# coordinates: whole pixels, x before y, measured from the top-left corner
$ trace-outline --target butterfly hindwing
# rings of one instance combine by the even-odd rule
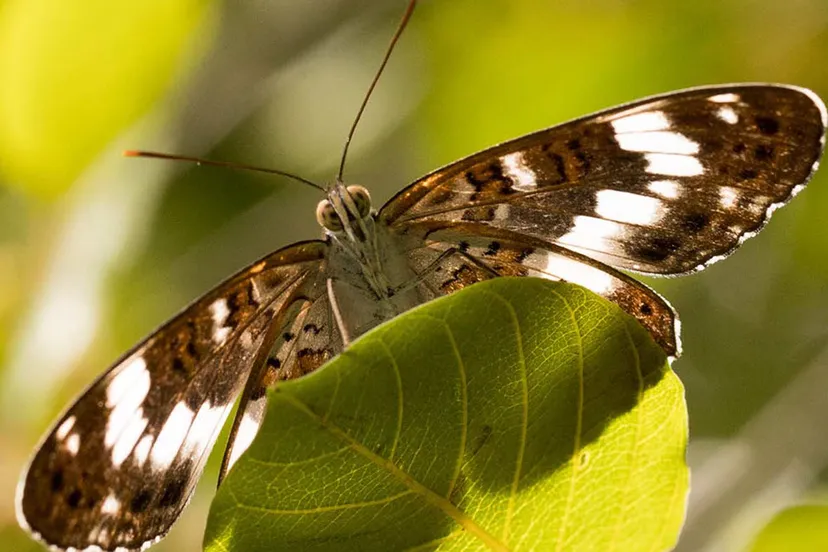
[[[286,301],[300,290],[318,287],[327,247],[323,241],[298,243],[276,252],[235,275],[199,299],[115,363],[62,415],[31,461],[18,494],[20,522],[41,539],[56,547],[82,550],[94,545],[104,550],[135,550],[165,535],[189,499],[224,420],[248,378],[256,359],[266,355],[275,339],[270,330],[275,319],[279,319]]]
[[[419,274],[423,285],[435,296],[451,293],[476,282],[499,276],[527,276],[566,281],[581,285],[613,302],[638,320],[669,355],[677,356],[680,351],[676,314],[666,300],[648,287],[623,273],[551,242],[478,223],[442,223],[435,221],[408,226],[410,232],[424,236],[424,246],[409,252],[412,265]],[[424,270],[443,254],[439,267]],[[455,252],[446,257],[445,252],[450,250]]]
[[[257,433],[266,412],[266,390],[277,381],[296,378],[315,370],[342,350],[342,338],[334,321],[323,277],[309,285],[297,288],[285,302],[271,329],[274,333],[273,345],[254,366],[240,402],[239,413],[235,418],[221,468],[219,480],[221,482],[235,462],[248,447]]]
[[[613,267],[654,274],[678,274],[697,270],[727,254],[762,227],[773,209],[789,200],[810,178],[822,153],[826,120],[824,105],[812,92],[795,87],[776,85],[734,85],[691,89],[650,98],[598,113],[499,145],[439,169],[400,192],[380,210],[380,221],[402,232],[406,224],[424,220],[477,222],[549,240]]]

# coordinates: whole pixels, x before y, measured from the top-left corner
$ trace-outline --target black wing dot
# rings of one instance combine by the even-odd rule
[[[133,498],[130,502],[130,511],[134,513],[141,513],[145,511],[151,502],[152,496],[150,492],[146,490],[142,490],[136,495]]]
[[[250,400],[255,401],[259,400],[266,394],[267,388],[264,386],[258,386],[252,391],[250,396]]]
[[[693,213],[684,218],[682,225],[685,230],[691,233],[697,233],[704,229],[709,225],[710,221],[709,215],[700,212],[698,213]]]
[[[501,244],[496,241],[492,241],[489,245],[487,249],[483,254],[487,256],[495,256],[501,248]]]
[[[186,480],[182,478],[177,478],[167,484],[161,497],[159,504],[162,508],[166,508],[178,504],[181,499],[185,489]]]
[[[188,376],[188,371],[182,358],[176,355],[172,360],[172,370],[181,376]]]
[[[654,238],[648,242],[638,247],[636,251],[637,255],[644,260],[652,262],[658,262],[663,261],[669,257],[680,248],[680,244],[677,239],[669,238]]]
[[[755,119],[756,124],[760,132],[767,135],[772,135],[776,134],[779,130],[780,125],[778,120],[772,117],[761,116],[757,116]]]
[[[64,478],[62,470],[57,470],[52,474],[51,481],[51,487],[52,491],[56,493],[60,491],[63,487],[64,482]]]
[[[72,509],[77,509],[79,506],[82,499],[82,494],[80,490],[75,489],[66,497],[66,504]]]
[[[315,335],[317,335],[322,331],[320,327],[313,323],[308,323],[303,327],[303,331],[306,333],[311,333]]]
[[[543,146],[542,150],[554,167],[557,174],[555,178],[550,175],[550,178],[544,180],[543,185],[546,186],[552,186],[562,184],[569,181],[569,179],[567,175],[564,158],[559,154],[550,150],[550,143]]]
[[[758,176],[758,172],[754,169],[742,169],[739,174],[739,178],[746,180],[750,180],[754,179]]]
[[[194,341],[190,340],[187,344],[186,349],[187,353],[193,360],[197,361],[199,357],[199,352]]]
[[[581,144],[579,139],[575,138],[576,139],[570,139],[566,144],[567,148],[570,150],[575,151],[580,149],[581,148]]]
[[[757,160],[762,161],[767,161],[772,159],[774,155],[774,150],[772,146],[762,144],[756,147],[754,151],[754,155]]]
[[[515,258],[516,262],[521,263],[521,264],[534,252],[534,248],[524,248]]]

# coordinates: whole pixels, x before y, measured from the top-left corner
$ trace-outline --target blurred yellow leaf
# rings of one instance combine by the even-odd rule
[[[206,0],[149,0],[142,2],[110,2],[106,0],[74,0],[70,3],[48,0],[11,0],[0,11],[0,123],[0,169],[9,184],[42,197],[52,197],[64,191],[91,160],[122,128],[134,121],[152,105],[167,88],[193,33],[203,22],[210,3]]]
[[[828,505],[802,505],[790,508],[780,513],[765,526],[749,549],[749,552],[783,552],[787,551],[808,552],[820,552],[828,550]]]

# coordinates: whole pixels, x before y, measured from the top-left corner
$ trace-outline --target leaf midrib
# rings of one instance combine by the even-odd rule
[[[354,439],[346,432],[329,421],[324,420],[306,405],[295,397],[284,393],[280,398],[286,403],[306,415],[326,429],[333,435],[344,442],[355,452],[389,473],[407,487],[441,510],[467,531],[478,538],[492,550],[499,552],[512,552],[506,545],[484,529],[448,500],[433,491],[396,466],[393,462],[378,455]]]

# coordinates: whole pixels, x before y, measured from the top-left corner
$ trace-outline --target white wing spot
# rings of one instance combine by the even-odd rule
[[[709,97],[708,101],[715,103],[738,103],[741,99],[739,95],[734,93],[724,93]]]
[[[56,431],[55,436],[58,441],[63,441],[69,433],[73,427],[76,421],[76,416],[73,415],[68,418],[62,422]]]
[[[583,286],[592,291],[599,294],[606,295],[612,290],[615,284],[614,279],[611,275],[606,273],[601,270],[594,267],[566,257],[551,253],[547,257],[547,261],[546,266],[543,270],[563,280]]]
[[[80,444],[80,437],[77,433],[73,433],[67,437],[65,443],[65,447],[69,454],[75,456],[79,452]]]
[[[242,419],[232,447],[231,454],[228,460],[228,469],[234,465],[238,459],[250,446],[258,432],[260,425],[256,419],[246,413]],[[249,405],[249,408],[255,405]]]
[[[225,322],[230,313],[227,303],[226,298],[219,298],[212,303],[209,308],[214,322],[217,326],[222,326]]]
[[[556,240],[560,243],[582,248],[589,250],[610,251],[615,250],[615,245],[607,241],[622,234],[624,230],[622,226],[614,222],[597,218],[585,216],[576,216],[574,220],[574,224],[570,231]]]
[[[643,225],[650,225],[658,221],[663,216],[663,204],[660,199],[614,190],[602,190],[596,193],[597,206],[596,213],[603,218],[620,222]]]
[[[649,112],[638,113],[622,116],[612,121],[611,124],[616,134],[629,133],[660,131],[669,129],[671,125],[665,113],[661,111],[647,111]]]
[[[241,335],[239,339],[239,343],[244,350],[249,350],[253,348],[253,337],[249,329],[244,331]]]
[[[721,106],[716,113],[717,117],[723,121],[729,124],[734,124],[738,123],[739,119],[738,115],[732,107],[728,106]]]
[[[537,182],[535,173],[525,163],[523,152],[516,152],[506,155],[500,159],[504,173],[512,179],[514,183],[512,188],[521,191],[530,191],[537,188]]]
[[[147,459],[154,439],[152,435],[144,435],[138,443],[134,450],[134,454],[133,458],[139,467],[143,466]]]
[[[135,414],[145,399],[150,389],[151,384],[150,375],[142,358],[138,357],[111,382],[107,390],[107,405],[111,407],[107,421],[104,443],[107,448],[112,447],[126,427],[133,421]],[[109,392],[118,382],[127,382],[130,387],[118,391],[117,401],[110,403],[110,396]],[[128,379],[121,377],[128,373],[132,376]],[[117,395],[112,393],[113,399]]]
[[[697,158],[692,156],[661,153],[646,153],[644,156],[648,163],[648,167],[644,170],[652,174],[672,176],[696,176],[704,174],[704,169],[701,163]]]
[[[209,307],[213,321],[213,326],[212,339],[216,344],[221,345],[226,341],[231,332],[231,328],[224,326],[230,314],[226,298],[218,298]]]
[[[669,131],[652,131],[650,132],[633,132],[622,134],[617,134],[615,137],[620,147],[626,151],[643,152],[652,152],[670,154],[682,154],[687,155],[699,153],[699,144],[679,132]]]
[[[186,444],[189,450],[205,450],[213,441],[213,439],[220,427],[229,407],[214,407],[208,402],[202,404],[191,425],[186,440]]]
[[[726,209],[729,209],[735,207],[738,199],[738,192],[734,188],[726,186],[722,186],[719,191],[720,199],[719,201],[721,206]]]
[[[652,192],[666,199],[675,199],[679,197],[679,185],[677,182],[670,180],[659,180],[657,181],[653,181],[648,184],[648,189]]]
[[[175,459],[187,435],[194,417],[194,413],[184,402],[179,402],[173,409],[161,430],[150,453],[150,457],[153,469],[160,470],[168,468]]]
[[[122,402],[123,397],[134,392],[136,385],[140,388],[144,386],[144,379],[148,385],[150,378],[146,363],[142,357],[139,356],[130,361],[130,363],[113,376],[107,387],[106,393],[107,397],[107,406],[111,408]]]
[[[124,460],[129,457],[133,450],[136,443],[143,433],[148,423],[148,419],[144,417],[142,408],[138,408],[134,413],[131,419],[119,436],[112,447],[111,457],[114,467],[120,467]]]
[[[107,515],[112,515],[116,514],[120,511],[121,503],[111,492],[106,498],[102,504],[101,509],[101,513]]]
[[[223,345],[226,341],[230,334],[232,330],[228,327],[223,327],[219,328],[214,328],[212,338],[213,342],[217,345]]]

